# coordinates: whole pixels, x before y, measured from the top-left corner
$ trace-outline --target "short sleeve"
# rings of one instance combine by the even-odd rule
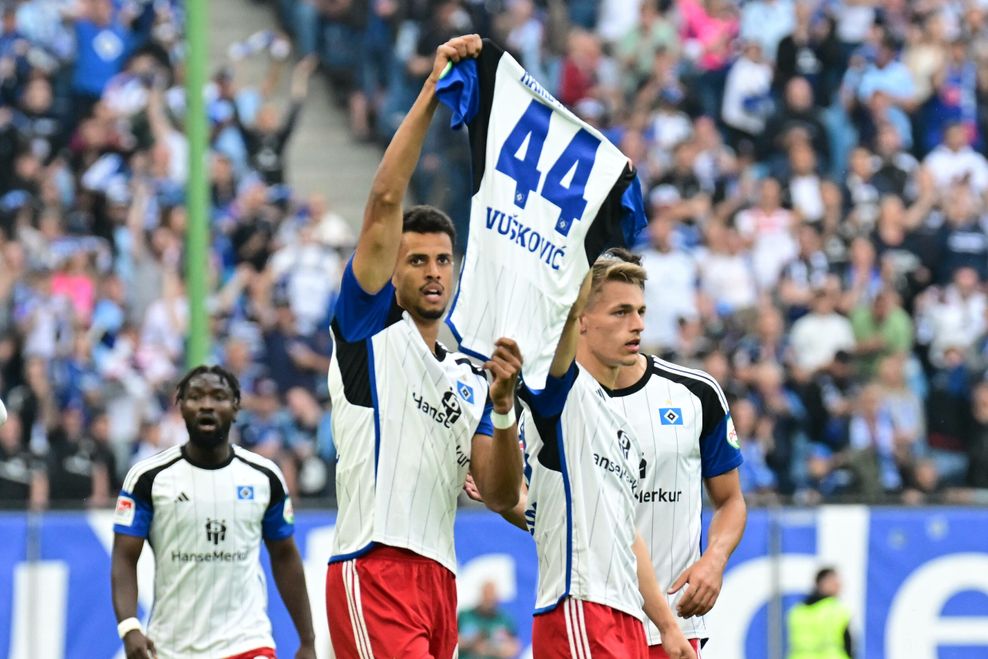
[[[701,458],[701,472],[703,478],[712,478],[723,474],[740,466],[743,460],[741,454],[737,434],[730,413],[725,411],[716,398],[713,402],[721,412],[708,418],[704,413],[704,426],[699,443]],[[706,399],[703,403],[705,410],[710,403]]]
[[[637,243],[638,237],[647,225],[647,221],[644,207],[643,196],[640,182],[637,176],[634,176],[624,191],[621,198],[621,221],[625,244],[629,249]]]
[[[384,328],[395,297],[394,285],[389,281],[379,292],[371,294],[363,290],[353,271],[351,258],[344,270],[334,312],[334,323],[345,341],[354,342],[367,338]]]
[[[294,532],[294,512],[290,496],[282,491],[277,495],[272,492],[272,501],[265,513],[262,522],[262,534],[265,540],[280,540],[292,536]]]
[[[530,407],[535,415],[545,418],[558,416],[562,411],[569,393],[578,375],[578,369],[575,360],[564,375],[558,378],[551,375],[547,375],[545,388],[537,392],[530,389],[523,383],[519,395]]]
[[[449,71],[438,83],[436,87],[436,94],[439,100],[452,110],[451,128],[456,129],[472,122],[478,113],[480,104],[478,69],[476,59],[466,59],[453,66]]]
[[[114,515],[114,533],[144,538],[148,537],[153,516],[153,509],[150,499],[142,494],[121,491],[117,499]]]

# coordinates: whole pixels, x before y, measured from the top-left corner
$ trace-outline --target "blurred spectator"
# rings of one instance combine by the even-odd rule
[[[697,264],[689,253],[674,246],[673,221],[664,216],[655,218],[649,225],[649,233],[652,247],[642,254],[642,263],[648,274],[645,289],[645,303],[648,309],[648,321],[642,334],[643,349],[653,352],[660,352],[674,345],[676,337],[678,318],[695,318],[698,314],[696,302],[698,274]]]
[[[974,389],[972,400],[972,422],[968,442],[968,454],[969,462],[966,483],[969,487],[981,489],[988,489],[988,382],[981,382]]]
[[[791,337],[792,353],[795,367],[804,373],[811,374],[829,365],[839,351],[854,351],[855,341],[851,322],[836,311],[837,298],[840,291],[839,280],[833,276],[829,276],[822,284],[818,284],[814,290],[810,311],[795,322],[792,327]]]
[[[850,318],[857,344],[856,350],[860,360],[862,376],[871,377],[876,373],[877,365],[883,358],[907,353],[913,343],[913,325],[908,313],[902,309],[898,295],[894,290],[886,289],[876,295],[873,302],[869,305],[858,306],[851,314]]]
[[[480,600],[476,607],[460,614],[458,622],[460,656],[464,659],[510,659],[516,657],[521,647],[515,631],[515,625],[506,614],[499,609],[497,586],[494,582],[488,581],[481,586]]]

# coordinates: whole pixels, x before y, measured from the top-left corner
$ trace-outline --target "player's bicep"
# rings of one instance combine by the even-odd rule
[[[736,467],[725,472],[712,477],[706,478],[704,482],[710,498],[715,507],[719,507],[735,497],[742,497],[739,474],[739,470]]]
[[[397,204],[372,196],[365,210],[364,222],[359,235],[353,259],[353,269],[356,279],[365,291],[375,293],[386,287],[393,275],[400,245],[403,209],[400,200]]]
[[[138,561],[143,550],[145,539],[137,536],[115,533],[112,551],[112,562],[118,567],[136,567]]]

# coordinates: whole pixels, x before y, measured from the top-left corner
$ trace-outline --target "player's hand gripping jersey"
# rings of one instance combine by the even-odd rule
[[[486,38],[479,58],[461,61],[437,84],[437,96],[453,110],[453,127],[469,126],[473,166],[473,192],[468,243],[458,290],[447,321],[464,351],[486,359],[499,336],[515,338],[524,357],[526,383],[535,390],[542,388],[567,316],[589,266],[601,251],[611,246],[629,246],[645,224],[640,187],[628,159],[597,130],[581,121],[547,92],[512,57]]]

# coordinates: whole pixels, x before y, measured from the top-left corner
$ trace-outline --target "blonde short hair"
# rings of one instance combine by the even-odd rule
[[[643,289],[647,276],[647,272],[642,266],[640,257],[623,248],[611,248],[597,258],[592,267],[591,296],[595,295],[606,282],[614,281],[633,284]]]

